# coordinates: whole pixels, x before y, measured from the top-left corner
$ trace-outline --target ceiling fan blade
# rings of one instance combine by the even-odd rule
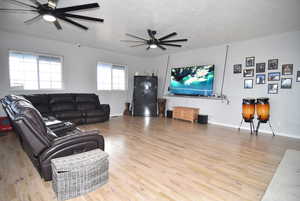
[[[54,24],[57,29],[58,30],[62,30],[62,28],[59,22],[58,21],[57,19],[54,23]]]
[[[87,30],[89,29],[87,27],[80,24],[72,20],[65,17],[58,15],[60,16],[55,16],[62,20],[70,23],[82,29]]]
[[[129,47],[133,47],[144,46],[146,44],[139,44],[137,45],[133,45]]]
[[[147,31],[149,36],[150,36],[150,38],[155,40],[154,34],[153,34],[152,30],[148,29]]]
[[[165,40],[159,41],[162,43],[176,42],[185,42],[189,40],[187,39],[179,39],[175,40]]]
[[[40,14],[30,19],[25,21],[24,23],[29,25],[30,24],[31,24],[39,20],[39,18],[40,20],[42,16]]]
[[[6,12],[11,13],[9,12],[14,13],[24,13],[35,12],[39,12],[36,10],[32,10],[18,9],[6,9],[0,8],[0,12]]]
[[[79,15],[71,14],[67,13],[63,13],[59,15],[62,15],[60,16],[75,18],[86,20],[92,21],[103,22],[104,22],[104,19],[91,17]]]
[[[167,46],[181,47],[182,47],[182,45],[172,44],[168,44],[162,43],[162,45]]]
[[[131,37],[145,41],[148,41],[145,39],[131,34],[126,33],[126,35]]]
[[[39,6],[43,5],[36,0],[30,0],[31,2],[38,6]]]
[[[82,10],[87,9],[96,8],[100,7],[98,3],[92,3],[90,4],[86,4],[75,6],[60,8],[55,9],[53,12],[54,13],[61,13],[73,11]]]
[[[139,41],[127,40],[121,40],[119,41],[124,42],[137,43],[141,43],[143,41]]]
[[[36,8],[38,7],[22,2],[17,0],[6,0],[7,2],[18,5],[27,7]]]
[[[159,40],[163,40],[177,35],[177,34],[178,33],[174,32],[172,33],[171,33],[163,37],[159,38]]]
[[[166,48],[159,44],[157,44],[158,47],[163,50],[166,50]]]

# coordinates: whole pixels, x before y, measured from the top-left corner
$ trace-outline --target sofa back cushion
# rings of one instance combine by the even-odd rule
[[[77,110],[84,111],[95,110],[100,104],[98,97],[96,94],[75,94],[75,98],[76,102]]]
[[[68,111],[72,111],[76,110],[76,108],[74,96],[73,94],[49,94],[49,100],[51,112],[57,112]]]
[[[34,94],[32,95],[23,95],[23,97],[24,97],[31,102],[34,107],[43,115],[45,116],[50,115],[51,112],[49,106],[49,98],[48,94]]]

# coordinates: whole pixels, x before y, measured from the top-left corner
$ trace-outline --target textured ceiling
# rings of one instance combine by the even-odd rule
[[[26,25],[22,22],[34,15],[28,14],[16,14],[0,13],[0,30],[10,31],[27,34],[44,38],[58,40],[75,44],[79,43],[84,46],[89,46],[137,56],[154,56],[203,47],[216,45],[284,32],[300,30],[300,0],[186,0],[104,0],[100,1],[96,0],[60,0],[58,6],[61,7],[87,3],[98,2],[101,8],[92,11],[76,12],[78,14],[87,14],[91,16],[105,18],[104,24],[82,21],[82,23],[90,28],[88,31],[83,31],[69,24],[62,22],[63,30],[58,32],[53,25],[41,20],[31,25]],[[185,48],[170,48],[166,51],[155,49],[146,52],[145,47],[130,48],[128,44],[119,41],[129,39],[124,33],[129,33],[138,35],[142,37],[147,37],[146,32],[148,28],[153,29],[158,31],[158,36],[162,36],[174,31],[178,33],[178,38],[189,38],[188,42],[183,44]],[[15,5],[8,4],[6,0],[0,0],[0,8],[23,8]],[[23,0],[23,2],[31,2],[28,0]]]

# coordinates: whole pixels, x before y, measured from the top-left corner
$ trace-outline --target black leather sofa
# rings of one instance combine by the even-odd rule
[[[70,121],[76,124],[82,124],[99,122],[103,122],[109,120],[110,112],[110,106],[107,104],[100,104],[99,97],[95,94],[84,94],[64,93],[59,94],[40,94],[26,95],[22,95],[25,99],[29,100],[38,111],[44,116],[53,116],[60,120],[66,121]]]
[[[4,97],[1,101],[3,107],[8,116],[11,121],[13,127],[19,138],[23,148],[40,174],[42,178],[47,181],[52,179],[51,163],[51,159],[70,155],[95,149],[99,148],[104,150],[104,138],[100,135],[98,130],[84,132],[78,129],[77,128],[61,137],[59,137],[48,128],[46,126],[40,113],[29,101],[22,97],[11,95]]]

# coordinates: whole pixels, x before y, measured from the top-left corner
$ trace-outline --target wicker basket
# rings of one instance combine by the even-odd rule
[[[92,191],[108,182],[108,169],[109,165],[108,158],[108,154],[99,149],[94,150],[90,151],[65,157],[58,158],[51,160],[52,172],[52,185],[53,189],[57,196],[57,200],[65,200],[73,198],[87,193]]]

